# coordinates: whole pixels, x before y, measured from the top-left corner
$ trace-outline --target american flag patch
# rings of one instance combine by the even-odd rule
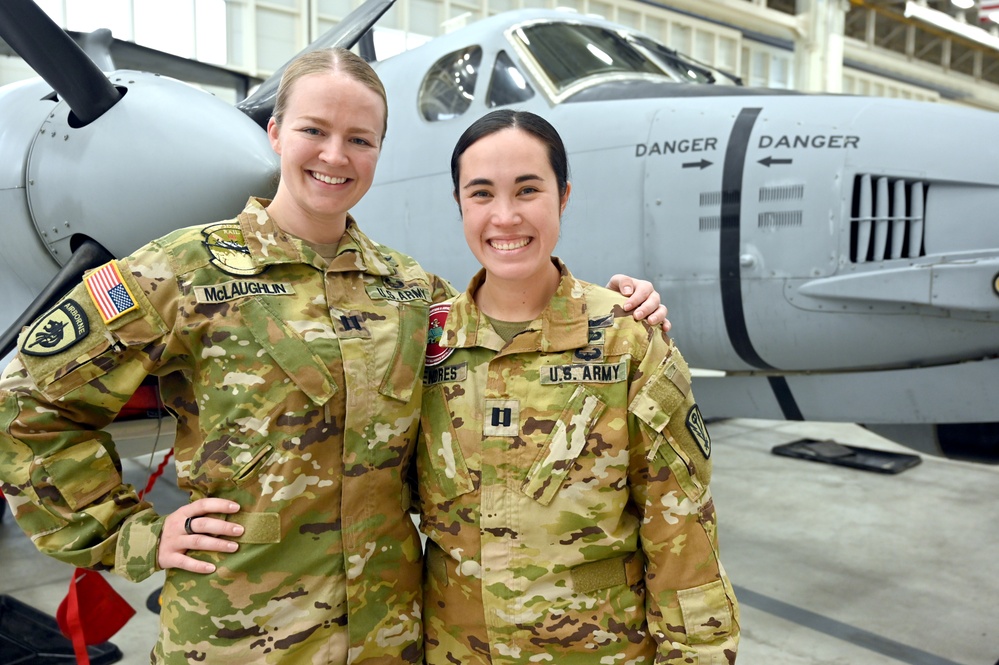
[[[109,323],[126,313],[138,308],[134,298],[125,284],[115,263],[111,262],[94,271],[85,277],[84,281],[91,297],[105,324]]]

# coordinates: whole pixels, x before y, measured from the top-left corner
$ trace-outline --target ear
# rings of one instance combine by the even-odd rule
[[[279,134],[279,128],[273,117],[271,117],[268,122],[267,127],[267,133],[271,146],[275,153],[279,155],[281,154],[281,150]]]
[[[571,183],[567,181],[566,186],[566,190],[560,201],[560,214],[564,213],[565,208],[568,202],[571,189]]]

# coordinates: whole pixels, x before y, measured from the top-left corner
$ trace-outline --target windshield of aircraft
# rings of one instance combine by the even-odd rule
[[[549,80],[556,95],[560,95],[569,89],[578,86],[585,80],[595,78],[664,77],[673,82],[713,83],[716,79],[707,68],[686,61],[674,51],[649,39],[617,32],[597,26],[564,22],[527,24],[516,30],[515,34],[531,54],[544,74]]]
[[[723,85],[736,85],[739,80],[735,77],[702,64],[693,62],[688,58],[654,40],[636,35],[635,40],[650,51],[662,65],[672,73],[678,81],[686,83],[717,83]]]

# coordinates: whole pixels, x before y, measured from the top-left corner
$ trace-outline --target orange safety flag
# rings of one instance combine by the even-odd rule
[[[87,645],[99,644],[108,640],[125,625],[136,612],[125,599],[117,593],[98,571],[77,568],[70,582],[68,594],[59,606],[56,617],[60,629],[64,635],[72,641],[78,665],[90,665]]]

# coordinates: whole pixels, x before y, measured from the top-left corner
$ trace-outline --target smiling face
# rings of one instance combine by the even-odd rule
[[[541,288],[549,291],[553,282],[557,285],[558,271],[550,260],[559,236],[561,213],[568,199],[569,187],[561,196],[546,144],[531,134],[518,128],[506,128],[479,138],[464,151],[458,164],[456,196],[461,207],[466,242],[487,273],[486,284],[527,293]]]
[[[332,71],[305,75],[294,82],[279,124],[272,118],[267,126],[272,148],[281,158],[281,178],[277,193],[268,210],[280,227],[297,236],[314,242],[335,243],[344,232],[347,211],[359,201],[371,186],[380,149],[386,113],[383,99],[371,88],[344,73]]]

